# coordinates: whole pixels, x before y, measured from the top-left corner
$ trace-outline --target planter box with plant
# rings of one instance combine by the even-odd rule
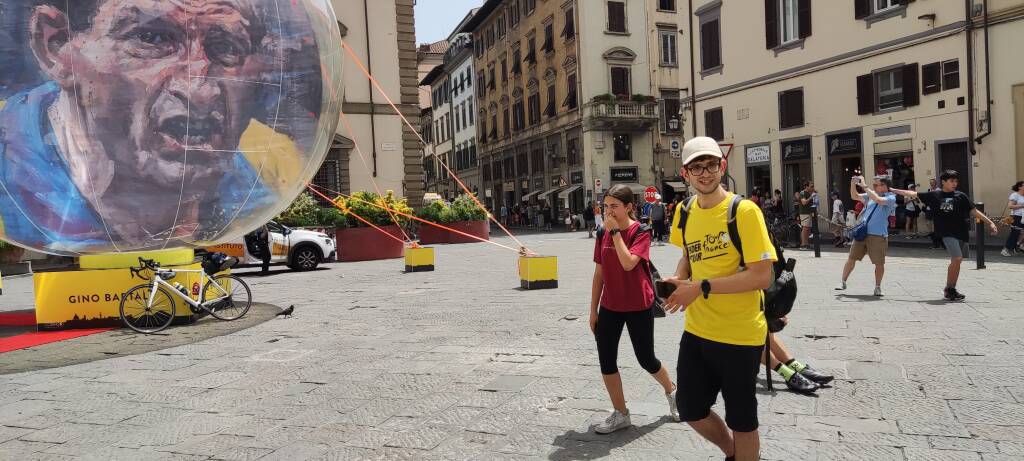
[[[489,239],[489,227],[486,213],[467,195],[462,195],[449,205],[442,201],[436,201],[421,209],[417,214],[419,218],[445,226],[476,237],[476,239],[427,224],[420,223],[419,240],[421,244],[450,243],[473,243]]]
[[[397,199],[392,191],[388,191],[384,197],[372,192],[355,192],[348,198],[340,197],[334,201],[340,207],[340,215],[337,223],[336,236],[339,261],[358,261],[399,258],[404,255],[404,235],[387,211],[379,206],[407,214],[413,214],[405,199]],[[396,214],[399,225],[407,227],[409,219]],[[384,233],[369,226],[354,216],[359,216],[381,229]],[[390,234],[393,238],[383,233]]]

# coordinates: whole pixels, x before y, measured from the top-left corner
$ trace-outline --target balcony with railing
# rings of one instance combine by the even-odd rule
[[[641,130],[648,129],[659,122],[659,107],[657,101],[652,98],[641,98],[637,97],[630,100],[616,98],[598,97],[584,105],[584,116],[585,122],[591,129],[602,130]]]

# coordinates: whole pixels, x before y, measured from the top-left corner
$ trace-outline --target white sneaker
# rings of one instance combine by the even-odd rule
[[[670,415],[674,421],[681,421],[680,416],[677,408],[676,395],[677,388],[670,393],[665,395],[668,402],[669,406]]]
[[[881,288],[878,286],[876,286],[874,290],[874,296],[879,297],[883,296],[883,294]]]
[[[835,287],[835,290],[839,290],[840,291],[845,290],[847,289],[847,285],[845,281],[841,281],[840,284]]]
[[[1004,247],[1001,251],[1001,253],[1000,254],[1005,257],[1010,257],[1013,255]]]
[[[616,410],[603,422],[595,427],[595,432],[599,434],[608,434],[631,426],[630,415],[621,413]]]

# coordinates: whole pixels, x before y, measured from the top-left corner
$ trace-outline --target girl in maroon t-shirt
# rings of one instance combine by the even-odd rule
[[[614,185],[604,196],[605,213],[603,231],[595,246],[594,259],[596,266],[593,280],[590,319],[590,326],[597,342],[599,359],[604,382],[615,411],[602,423],[595,427],[595,432],[604,434],[628,427],[631,423],[616,362],[618,347],[623,327],[627,327],[636,356],[641,366],[653,376],[664,388],[671,416],[678,421],[675,396],[675,385],[654,353],[654,319],[652,307],[654,291],[648,271],[648,266],[651,237],[635,220],[635,206],[633,192],[626,185]]]

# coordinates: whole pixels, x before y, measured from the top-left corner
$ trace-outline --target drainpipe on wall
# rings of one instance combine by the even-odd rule
[[[974,78],[973,80],[974,66],[973,33],[972,11],[971,13],[972,0],[964,0],[966,20],[965,32],[966,36],[967,81],[968,128],[969,150],[972,156],[977,155],[974,139]]]
[[[689,10],[688,17],[689,47],[690,75],[690,88],[689,93],[691,117],[691,124],[692,136],[697,137],[697,131],[696,106],[695,72],[694,45],[693,15],[693,0],[688,0],[688,6]]]
[[[375,134],[375,105],[373,96],[374,92],[372,81],[368,79],[369,103],[372,152],[372,161],[373,169],[372,174],[375,179],[378,175],[377,160],[377,146]],[[365,37],[367,49],[367,55],[366,60],[368,73],[372,76],[371,47],[369,28],[369,23],[368,0],[363,0],[364,12],[364,19]]]
[[[990,74],[989,41],[989,20],[987,0],[983,0],[983,33],[985,65],[986,108],[986,131],[975,139],[976,144],[982,144],[982,140],[986,137],[991,134],[992,120],[993,117],[991,109],[992,98],[991,95]]]

